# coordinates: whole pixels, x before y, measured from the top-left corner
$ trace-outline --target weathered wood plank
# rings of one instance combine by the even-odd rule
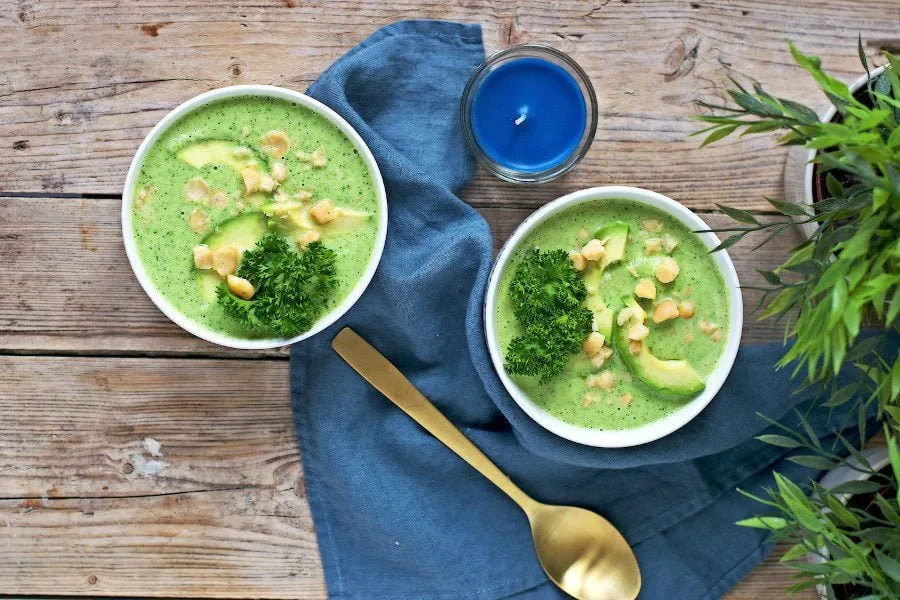
[[[147,595],[221,597],[324,597],[324,587],[290,410],[287,362],[280,361],[121,359],[33,357],[1,357],[0,366],[0,582],[3,594]]]
[[[25,198],[0,198],[0,277],[11,293],[0,294],[0,351],[117,354],[145,353],[214,356],[286,356],[286,350],[238,353],[208,343],[184,332],[165,317],[150,301],[131,272],[122,244],[117,200],[65,198]],[[790,246],[799,241],[799,233],[792,231],[752,255],[745,251],[759,235],[730,251],[743,283],[762,283],[754,268],[769,268],[780,262]],[[529,213],[529,209],[481,208],[494,231],[495,247],[499,246]],[[745,342],[778,339],[781,327],[770,323],[759,323],[749,315],[756,297],[748,292]],[[713,227],[723,225],[729,221],[717,214],[703,215]]]
[[[333,61],[377,27],[402,18],[419,17],[482,22],[488,50],[523,41],[548,43],[572,54],[591,76],[600,98],[600,122],[594,147],[585,162],[565,179],[547,188],[503,185],[482,172],[466,196],[499,205],[539,203],[547,189],[560,193],[597,184],[631,184],[654,188],[699,209],[723,200],[747,207],[762,207],[762,195],[780,196],[784,151],[772,147],[771,137],[749,137],[698,150],[698,139],[686,137],[699,127],[688,119],[698,111],[693,100],[722,100],[727,75],[756,78],[775,92],[818,105],[822,100],[810,79],[792,64],[782,40],[792,38],[805,50],[820,55],[828,67],[848,79],[860,72],[854,52],[857,32],[869,41],[868,52],[874,56],[881,47],[900,47],[900,14],[894,0],[841,1],[667,0],[644,2],[567,0],[553,3],[476,0],[445,2],[399,0],[395,2],[262,0],[248,5],[220,4],[210,13],[208,3],[198,1],[41,3],[25,0],[0,1],[0,144],[5,160],[0,176],[0,191],[119,193],[131,157],[142,137],[169,109],[199,92],[234,83],[271,83],[303,90]]]
[[[283,361],[237,361],[170,359],[0,357],[0,535],[0,589],[6,594],[58,594],[208,597],[324,598],[324,584],[290,414],[287,366]],[[779,596],[791,573],[771,560],[728,598],[737,600]],[[158,450],[146,438],[159,442]]]

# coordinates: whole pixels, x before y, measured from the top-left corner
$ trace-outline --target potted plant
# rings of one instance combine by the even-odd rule
[[[825,173],[820,169],[815,161],[817,149],[796,145],[789,148],[784,174],[785,198],[789,201],[802,206],[810,207],[825,199],[828,195]],[[865,73],[849,86],[849,91],[858,100],[870,106],[869,90],[878,90],[882,93],[890,93],[890,84],[887,74],[883,74],[886,67],[882,66]],[[830,104],[820,113],[819,120],[825,123],[839,122],[842,115],[834,104]],[[807,238],[813,234],[817,226],[813,223],[798,223],[799,228]],[[865,65],[865,54],[861,55]]]
[[[794,462],[819,470],[833,470],[819,483],[811,482],[809,497],[797,484],[776,473],[776,485],[765,498],[753,496],[774,514],[741,521],[742,525],[769,529],[776,540],[789,540],[794,544],[782,560],[798,569],[799,582],[791,590],[818,585],[825,598],[865,598],[869,600],[900,597],[900,507],[898,503],[900,457],[895,436],[900,428],[900,356],[887,337],[900,329],[900,60],[886,52],[887,66],[871,71],[859,40],[859,53],[866,75],[856,86],[849,86],[822,71],[820,60],[789,46],[795,59],[816,81],[833,106],[821,116],[804,105],[770,95],[757,83],[750,90],[737,83],[728,92],[735,106],[700,105],[715,112],[697,118],[707,123],[705,145],[730,135],[781,131],[779,143],[796,147],[792,165],[788,165],[786,186],[793,201],[767,200],[784,218],[763,222],[745,210],[719,205],[738,224],[719,230],[729,233],[718,249],[730,247],[750,232],[767,231],[763,245],[796,223],[805,231],[807,239],[795,247],[781,267],[760,272],[767,284],[760,288],[762,317],[785,320],[786,336],[794,341],[779,366],[795,363],[795,375],[803,375],[802,385],[822,385],[825,407],[851,404],[860,416],[860,446],[866,442],[865,417],[874,413],[884,428],[887,447],[879,456],[864,451],[838,434],[834,446],[821,443],[801,418],[802,433],[783,427],[783,434],[761,436],[762,441],[802,452],[791,457]],[[845,364],[855,364],[862,375],[855,381],[838,385],[837,376]],[[881,335],[861,336],[864,322],[879,324]]]

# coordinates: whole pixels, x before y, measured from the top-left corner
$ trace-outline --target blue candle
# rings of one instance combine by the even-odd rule
[[[539,46],[518,46],[504,50],[487,60],[472,77],[463,98],[464,129],[474,152],[488,168],[500,177],[515,181],[544,181],[555,178],[568,170],[584,155],[592,140],[596,125],[596,102],[587,76],[569,57],[550,48]]]

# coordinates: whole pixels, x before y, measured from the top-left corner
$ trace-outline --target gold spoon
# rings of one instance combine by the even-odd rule
[[[467,438],[379,352],[351,329],[345,327],[333,340],[332,345],[336,352],[365,379],[429,432],[508,495],[525,513],[530,523],[536,552],[542,566],[549,578],[564,591],[579,600],[635,600],[641,587],[641,576],[635,556],[621,533],[607,520],[593,512],[577,507],[548,505],[535,501],[517,486]]]

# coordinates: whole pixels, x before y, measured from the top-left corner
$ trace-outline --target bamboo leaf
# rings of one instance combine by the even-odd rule
[[[801,443],[791,438],[785,436],[774,434],[766,434],[764,435],[756,436],[756,439],[762,442],[779,447],[786,448],[797,448],[801,446]]]
[[[796,464],[809,468],[819,470],[829,470],[835,467],[837,463],[821,456],[811,455],[800,455],[798,456],[790,456],[787,460]]]
[[[875,552],[876,561],[881,568],[889,577],[895,581],[900,582],[900,562],[894,559],[882,552],[876,549]]]
[[[789,525],[788,521],[780,517],[759,516],[736,522],[736,525],[744,527],[773,530],[776,531],[784,528]]]
[[[737,129],[738,125],[726,125],[714,130],[706,136],[700,146],[701,148],[720,140],[728,136]]]
[[[712,253],[727,249],[735,244],[743,238],[743,234],[735,234],[728,237],[712,250],[709,252]]]
[[[806,208],[790,202],[780,201],[768,198],[765,199],[781,213],[788,216],[809,216],[809,214],[806,210]]]
[[[734,220],[744,224],[759,225],[759,222],[753,214],[745,210],[735,208],[720,204],[716,204],[720,211]]]

